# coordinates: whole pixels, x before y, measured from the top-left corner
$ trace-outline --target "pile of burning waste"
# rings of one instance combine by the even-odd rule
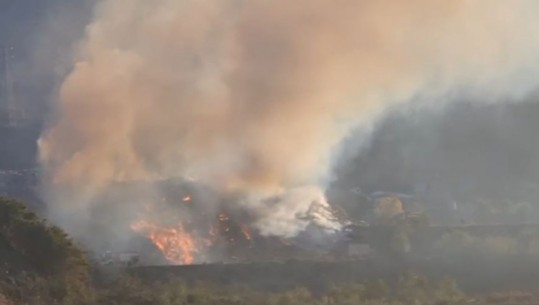
[[[327,206],[314,201],[306,212],[292,216],[308,224],[299,234],[292,236],[281,236],[265,234],[255,226],[260,217],[242,205],[240,195],[220,194],[208,187],[194,182],[168,180],[149,186],[143,183],[135,184],[116,185],[98,199],[104,203],[95,208],[94,214],[99,221],[93,225],[94,229],[100,231],[100,240],[107,240],[98,248],[117,251],[135,251],[140,252],[142,264],[156,264],[163,263],[182,265],[221,262],[267,261],[294,258],[313,252],[305,248],[314,247],[320,251],[325,251],[324,247],[329,249],[329,243],[340,228],[339,221],[332,210]],[[157,249],[161,253],[163,260],[144,258]],[[141,244],[141,238],[151,241],[152,247],[146,242],[143,247],[134,245]],[[334,223],[333,227],[326,226],[328,222]],[[129,201],[129,211],[124,208]]]

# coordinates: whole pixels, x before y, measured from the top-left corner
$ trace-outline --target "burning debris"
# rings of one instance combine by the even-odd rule
[[[197,245],[196,241],[191,234],[185,232],[184,228],[179,224],[175,227],[161,227],[153,223],[150,223],[146,221],[140,221],[132,224],[132,229],[148,237],[158,248],[164,255],[167,260],[171,263],[181,265],[191,264],[195,262],[195,257],[199,250],[201,245]]]
[[[132,203],[133,212],[131,217],[118,217],[111,215],[120,211],[114,212],[110,205],[119,205],[132,198],[119,196],[118,194],[135,193],[143,189],[141,187],[120,185],[117,191],[110,190],[111,195],[100,198],[106,211],[97,211],[96,215],[106,214],[112,220],[125,219],[124,225],[137,235],[147,238],[161,252],[169,264],[183,265],[214,262],[272,260],[281,257],[293,257],[298,244],[313,243],[305,234],[297,236],[300,239],[277,237],[265,234],[257,228],[258,217],[238,203],[240,199],[232,198],[194,182],[162,181],[151,188],[156,192],[149,196],[132,196],[140,200],[140,204]],[[298,213],[292,217],[297,217],[299,222],[304,222],[321,229],[315,234],[325,234],[330,237],[335,227],[328,231],[327,223],[337,223],[338,221],[327,207],[323,205],[314,204],[306,213]],[[189,198],[189,204],[185,204],[185,198]],[[216,206],[220,206],[218,210],[211,209]],[[115,234],[102,233],[107,236]],[[151,200],[152,196],[158,200]],[[123,248],[116,251],[126,250]],[[131,250],[127,245],[127,250]]]

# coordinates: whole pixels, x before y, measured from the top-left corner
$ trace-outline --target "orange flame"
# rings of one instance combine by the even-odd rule
[[[194,256],[198,251],[196,244],[191,235],[185,232],[182,225],[180,224],[175,227],[160,227],[147,221],[142,220],[133,224],[131,227],[134,231],[141,233],[148,237],[164,255],[167,260],[173,264],[186,265],[192,264],[194,261]]]
[[[190,202],[192,201],[192,197],[189,195],[187,195],[183,197],[182,200],[182,201],[188,203],[186,202]]]

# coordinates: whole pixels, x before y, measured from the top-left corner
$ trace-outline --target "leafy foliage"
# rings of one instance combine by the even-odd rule
[[[21,201],[4,198],[0,198],[0,256],[13,269],[2,285],[7,294],[17,299],[28,301],[36,299],[55,304],[87,304],[93,301],[91,285],[90,269],[82,251],[70,239],[66,233],[57,227],[50,225],[28,209]]]

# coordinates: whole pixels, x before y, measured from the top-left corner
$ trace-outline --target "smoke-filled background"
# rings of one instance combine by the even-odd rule
[[[233,205],[249,211],[252,225],[265,235],[294,236],[308,225],[302,216],[312,211],[313,202],[327,207],[324,191],[331,184],[347,189],[358,187],[373,191],[381,184],[396,191],[428,187],[423,180],[441,176],[440,182],[476,183],[473,173],[483,173],[484,182],[500,174],[507,180],[519,175],[525,161],[518,153],[532,154],[536,151],[519,146],[524,135],[501,137],[506,126],[497,124],[496,116],[487,115],[492,125],[475,125],[476,118],[467,120],[459,114],[483,116],[482,107],[501,109],[488,103],[525,100],[535,88],[539,69],[539,22],[536,17],[539,4],[533,0],[503,1],[366,1],[243,1],[103,0],[96,5],[93,18],[75,49],[73,67],[60,86],[54,115],[39,141],[39,159],[43,172],[43,186],[53,219],[81,235],[88,221],[102,216],[90,214],[92,209],[116,183],[180,178],[197,181],[235,198]],[[134,201],[155,200],[155,191],[150,187],[132,190],[134,198],[118,198],[128,215]],[[474,111],[444,110],[449,101],[472,100]],[[414,100],[422,105],[411,113],[387,114],[390,109],[401,109]],[[318,223],[334,230],[339,224],[329,216],[318,212]],[[481,144],[490,134],[501,138],[490,150]],[[496,151],[500,154],[491,159],[497,173],[486,172],[492,165],[483,158]],[[207,210],[218,211],[222,200],[208,200]],[[508,150],[506,159],[501,149],[513,141],[522,149]],[[452,142],[445,130],[465,138]],[[392,129],[378,122],[384,118],[397,126]],[[475,138],[469,138],[467,126],[479,133]],[[514,172],[503,170],[505,161]],[[466,159],[477,168],[459,162]],[[458,149],[452,147],[468,147],[470,151]],[[416,142],[427,146],[417,149]],[[417,170],[409,175],[406,168]]]

